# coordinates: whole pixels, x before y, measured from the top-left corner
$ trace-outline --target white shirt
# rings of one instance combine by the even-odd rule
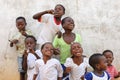
[[[71,67],[72,68],[70,74],[69,72],[70,75],[69,76],[70,78],[68,79],[73,80],[81,80],[81,78],[85,73],[86,68],[89,67],[88,60],[87,58],[84,58],[82,63],[79,65],[78,65],[74,63],[72,58],[67,58],[65,64],[63,64],[67,67]]]
[[[62,77],[63,73],[62,67],[59,61],[56,59],[51,58],[51,59],[46,62],[46,65],[43,60],[44,59],[40,59],[35,62],[35,74],[39,74],[40,76],[40,80],[57,80],[58,77]]]
[[[27,80],[33,80],[33,78],[35,67],[35,61],[37,60],[36,56],[31,53],[28,53],[27,60]],[[42,54],[41,54],[40,50],[37,50],[35,51],[37,55],[41,58],[42,58]],[[37,80],[37,79],[36,78],[36,80]]]
[[[111,80],[109,74],[108,73],[104,71],[102,76],[98,76],[96,75],[92,72],[88,73],[85,75],[85,79],[83,80]]]
[[[44,14],[46,15],[41,16],[41,21],[39,22],[44,23],[46,23],[41,27],[43,27],[38,37],[37,43],[41,45],[45,43],[46,42],[52,42],[55,36],[58,31],[64,32],[63,28],[62,28],[61,24],[57,25],[54,20],[54,15],[48,14]]]

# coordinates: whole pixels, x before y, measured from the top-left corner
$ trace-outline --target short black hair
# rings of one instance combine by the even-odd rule
[[[104,56],[106,52],[110,52],[113,56],[113,52],[110,50],[104,50],[103,53]]]
[[[100,53],[96,53],[92,55],[91,55],[89,59],[89,63],[91,67],[92,65],[93,69],[96,69],[96,64],[99,64],[100,60],[100,57],[104,56]]]
[[[32,38],[35,42],[36,44],[36,40],[37,41],[35,37],[31,35],[27,35],[25,39],[25,42],[27,38]]]
[[[48,42],[44,43],[41,47],[41,51],[43,49],[46,44],[51,44],[52,46],[52,43],[51,42]]]
[[[66,19],[68,18],[72,18],[70,17],[66,17],[62,19],[61,24],[63,25],[64,24]]]
[[[23,19],[26,24],[26,20],[25,17],[20,16],[16,18],[16,21],[20,19]]]
[[[60,6],[64,9],[63,10],[65,14],[65,8],[62,4],[58,4],[54,7],[59,6]]]

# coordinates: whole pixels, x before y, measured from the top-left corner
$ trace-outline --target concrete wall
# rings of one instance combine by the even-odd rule
[[[115,59],[114,58],[114,63],[118,70],[120,70],[119,66],[120,64],[120,58],[119,60],[120,53],[119,55],[120,49],[120,24],[120,0],[63,0],[65,1],[61,0],[0,0],[0,25],[1,23],[0,30],[0,46],[1,44],[0,51],[0,80],[19,80],[19,74],[17,70],[17,63],[16,58],[17,60],[17,55],[14,48],[11,48],[10,49],[8,40],[12,34],[16,31],[15,22],[16,17],[21,16],[25,16],[27,20],[28,25],[27,25],[29,29],[30,29],[34,32],[39,33],[38,30],[42,27],[38,27],[41,25],[34,20],[33,21],[32,16],[37,12],[42,11],[48,9],[53,9],[56,4],[59,3],[63,4],[65,6],[66,10],[66,15],[63,17],[68,16],[69,16],[73,18],[76,26],[74,31],[81,34],[83,40],[83,44],[82,44],[84,49],[84,53],[88,56],[96,52],[101,52],[105,49],[109,49],[113,51]]]

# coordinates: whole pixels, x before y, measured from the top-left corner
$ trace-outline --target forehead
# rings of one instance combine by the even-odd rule
[[[72,47],[77,46],[82,46],[78,43],[74,43],[71,45]]]
[[[66,21],[70,21],[68,20],[73,21],[73,19],[69,17],[64,20]]]
[[[29,37],[30,38],[26,38],[25,42],[35,42],[35,40],[33,38]]]
[[[103,54],[106,56],[113,56],[111,52],[107,52]]]
[[[21,19],[16,20],[17,23],[21,22],[25,22],[24,19],[21,18]]]
[[[52,44],[48,43],[43,46],[45,47],[53,47]]]
[[[62,8],[62,9],[64,8],[60,5],[56,5],[55,8]]]

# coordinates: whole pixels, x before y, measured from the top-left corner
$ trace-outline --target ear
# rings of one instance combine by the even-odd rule
[[[99,64],[97,64],[95,65],[97,69],[101,69],[100,68]]]

